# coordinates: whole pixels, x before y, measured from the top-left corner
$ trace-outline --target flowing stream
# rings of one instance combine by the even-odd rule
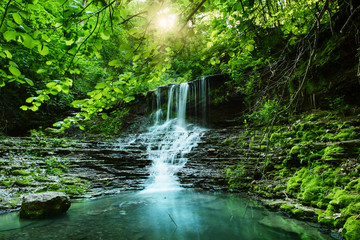
[[[232,194],[198,192],[182,189],[175,174],[183,167],[187,160],[187,154],[201,141],[201,137],[206,129],[194,123],[206,123],[207,82],[204,78],[192,86],[187,83],[170,86],[166,91],[158,89],[155,93],[154,106],[154,123],[147,132],[137,136],[126,143],[118,141],[122,144],[130,144],[136,141],[141,143],[145,146],[148,157],[153,163],[150,168],[150,177],[144,190],[139,192],[126,192],[100,198],[84,200],[74,203],[66,214],[58,217],[45,220],[21,220],[16,212],[0,216],[0,239],[125,239],[134,240],[185,239],[242,239],[246,240],[269,239],[283,240],[296,239],[331,239],[328,235],[321,233],[316,227],[304,222],[298,221],[267,210],[255,202],[247,198]],[[193,123],[187,121],[187,105],[190,100],[195,102]]]

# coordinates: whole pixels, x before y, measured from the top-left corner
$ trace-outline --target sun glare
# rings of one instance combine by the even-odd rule
[[[175,25],[177,18],[175,14],[170,14],[169,12],[169,8],[167,8],[163,10],[159,12],[158,13],[157,24],[160,29],[164,31],[167,31],[172,29]]]

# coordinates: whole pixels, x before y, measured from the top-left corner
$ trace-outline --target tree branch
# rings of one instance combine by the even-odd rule
[[[144,12],[141,12],[131,16],[128,18],[122,21],[119,25],[121,25],[129,21],[133,18],[143,14],[147,13],[147,11],[142,11]]]
[[[340,31],[340,33],[343,33],[344,29],[349,25],[351,19],[355,14],[356,12],[360,10],[360,6],[358,6],[351,14],[348,18],[344,25],[343,26]]]
[[[100,13],[99,15],[98,13],[97,18],[96,24],[93,30],[92,31],[80,45],[79,47],[73,56],[67,69],[69,69],[71,66],[74,60],[74,59],[79,51],[86,41],[90,38],[97,28],[99,20]]]
[[[4,22],[5,18],[6,17],[9,6],[12,0],[9,0],[6,7],[5,12],[4,14],[1,22],[0,27],[1,28]]]
[[[185,23],[179,31],[181,33],[187,24],[188,22],[195,14],[206,1],[207,0],[202,0],[202,1],[193,11],[188,17],[189,18],[187,18]]]

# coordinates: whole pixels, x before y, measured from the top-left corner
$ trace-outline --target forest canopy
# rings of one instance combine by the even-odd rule
[[[162,1],[140,0],[56,0],[52,1],[40,0],[5,0],[0,2],[0,94],[10,91],[17,93],[21,103],[20,108],[25,111],[37,111],[48,104],[70,106],[78,109],[76,114],[54,124],[61,131],[73,124],[83,129],[82,121],[90,119],[95,115],[99,115],[105,120],[108,116],[105,112],[115,106],[132,101],[136,94],[143,93],[163,84],[189,81],[204,75],[224,73],[231,75],[232,79],[229,83],[234,90],[248,96],[262,96],[255,98],[269,104],[267,96],[276,90],[285,109],[292,104],[304,89],[311,94],[316,92],[316,88],[308,82],[313,68],[321,67],[328,62],[337,60],[332,53],[336,47],[337,42],[352,26],[357,25],[353,21],[359,11],[359,6],[354,1],[316,0],[200,0]],[[324,48],[319,47],[319,41],[326,43]],[[263,74],[268,75],[268,82],[263,80]],[[322,87],[322,81],[315,84]]]

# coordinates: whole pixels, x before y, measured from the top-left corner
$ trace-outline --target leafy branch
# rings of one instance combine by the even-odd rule
[[[12,0],[9,0],[6,6],[5,11],[3,17],[1,21],[0,28],[0,30],[2,26],[6,17],[8,9],[9,9],[9,6]]]

